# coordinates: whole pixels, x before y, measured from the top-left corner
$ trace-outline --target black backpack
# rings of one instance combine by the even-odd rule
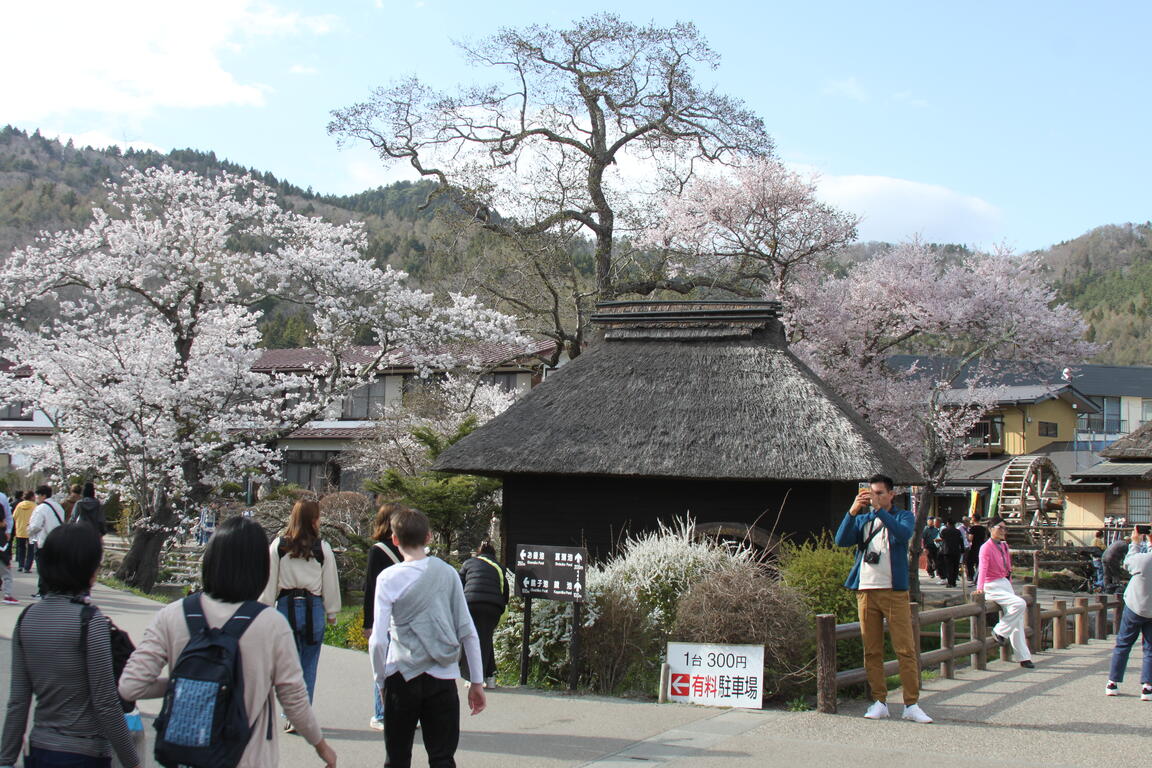
[[[71,522],[85,522],[92,526],[101,537],[108,533],[106,521],[100,502],[94,498],[84,497],[76,502],[72,509]]]
[[[173,666],[161,711],[154,722],[157,733],[154,753],[157,761],[167,768],[232,768],[239,763],[254,731],[244,704],[244,687],[239,640],[252,621],[266,606],[256,601],[245,601],[222,628],[209,627],[202,612],[201,597],[198,593],[184,599],[183,608],[190,635],[189,641]],[[270,701],[267,739],[272,740],[272,714]]]
[[[118,682],[131,654],[135,651],[135,646],[129,634],[118,627],[106,616],[109,625],[111,653],[114,678]],[[97,607],[85,602],[81,611],[80,645],[82,649],[86,648],[88,628]],[[121,697],[121,706],[124,713],[131,712],[135,707],[135,702],[129,702]]]
[[[316,539],[313,543],[311,551],[311,555],[322,567],[325,561],[325,556],[323,551],[322,540]],[[289,551],[290,541],[281,536],[277,549],[277,555],[278,559],[282,559]]]

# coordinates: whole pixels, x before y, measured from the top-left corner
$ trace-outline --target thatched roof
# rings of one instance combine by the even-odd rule
[[[545,474],[696,478],[700,479],[856,481],[882,471],[904,484],[922,479],[909,463],[844,401],[787,350],[776,302],[616,302],[602,305],[593,320],[603,329],[604,339],[552,375],[498,417],[444,452],[436,464],[437,469],[490,475]]]
[[[1152,422],[1147,422],[1126,436],[1117,440],[1104,450],[1100,452],[1101,456],[1110,459],[1152,459]]]

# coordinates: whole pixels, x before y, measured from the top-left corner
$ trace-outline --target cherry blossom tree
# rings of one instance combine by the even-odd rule
[[[1056,293],[1045,285],[1038,260],[1002,251],[990,254],[966,252],[948,257],[919,241],[910,241],[853,266],[841,277],[829,275],[797,287],[797,301],[787,319],[797,340],[792,347],[916,465],[925,478],[911,557],[919,557],[919,533],[936,488],[947,479],[950,464],[966,455],[966,439],[974,425],[997,401],[997,390],[991,385],[1007,366],[1072,365],[1094,355],[1099,347],[1084,340],[1086,325],[1076,310],[1056,302]],[[886,362],[896,352],[920,352],[931,358],[931,366],[899,371]]]
[[[164,542],[196,515],[216,484],[252,473],[273,476],[277,470],[275,443],[403,353],[424,369],[464,365],[470,361],[445,351],[468,339],[523,345],[510,317],[482,308],[474,298],[456,295],[439,304],[431,294],[406,287],[404,273],[376,266],[360,253],[365,241],[358,225],[339,226],[284,211],[269,188],[249,178],[223,174],[212,180],[162,167],[144,172],[128,169],[121,182],[108,184],[108,200],[85,229],[43,235],[33,246],[17,251],[0,266],[0,305],[10,321],[3,326],[3,346],[33,374],[0,377],[0,401],[32,400],[55,421],[55,440],[32,457],[38,467],[65,479],[72,474],[97,474],[131,504],[138,519],[131,548],[117,576],[147,590],[154,583]],[[259,353],[259,303],[271,298],[297,303],[308,311],[315,329],[310,344],[324,351],[325,362],[306,375],[270,375],[250,370]],[[27,309],[33,302],[51,310],[43,323],[26,322]],[[352,354],[352,343],[368,333],[377,344],[369,354]]]
[[[566,289],[570,281],[552,274],[539,275],[541,240],[549,247],[569,241],[575,232],[590,239],[594,299],[609,300],[623,294],[678,288],[652,272],[643,253],[627,246],[627,236],[637,233],[646,195],[676,189],[699,167],[772,152],[772,144],[760,118],[735,99],[698,82],[698,71],[717,68],[719,58],[690,22],[665,27],[635,25],[608,13],[581,19],[565,30],[544,26],[503,29],[491,37],[460,46],[468,61],[493,73],[496,82],[443,94],[414,78],[375,91],[368,100],[334,112],[328,131],[344,141],[366,141],[386,163],[406,162],[423,177],[438,182],[437,194],[448,196],[469,219],[490,232],[514,238],[523,275],[539,277],[545,283],[544,298],[559,285]],[[571,340],[580,334],[570,330],[557,334]],[[569,344],[569,355],[579,355],[579,345]],[[547,258],[549,268],[564,261]]]
[[[695,177],[680,194],[667,197],[658,222],[645,233],[642,242],[657,249],[661,256],[661,269],[655,270],[679,282],[681,288],[712,287],[740,296],[778,298],[789,304],[791,285],[815,280],[821,260],[855,240],[858,217],[818,201],[816,194],[816,176],[804,177],[773,158],[759,158],[726,173]]]

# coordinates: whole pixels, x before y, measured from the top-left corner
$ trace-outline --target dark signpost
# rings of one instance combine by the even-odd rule
[[[586,548],[539,545],[520,545],[516,548],[515,579],[516,594],[524,601],[524,619],[521,658],[520,685],[527,685],[531,623],[531,608],[533,598],[557,600],[573,603],[571,644],[570,649],[570,689],[575,690],[578,675],[579,631],[581,616],[581,604],[584,598],[585,576],[588,554]]]

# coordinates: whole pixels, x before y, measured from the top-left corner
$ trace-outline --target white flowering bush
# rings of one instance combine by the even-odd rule
[[[600,692],[653,692],[665,643],[675,619],[677,602],[694,584],[713,574],[748,565],[755,559],[751,550],[741,547],[733,548],[695,535],[693,520],[685,518],[627,538],[617,555],[604,563],[591,565],[586,572],[586,596],[582,616],[582,684]],[[537,600],[533,602],[532,629],[529,641],[530,683],[547,687],[564,683],[568,680],[572,606],[560,601]],[[518,672],[523,622],[523,604],[515,598],[496,633],[495,643],[500,667]]]

